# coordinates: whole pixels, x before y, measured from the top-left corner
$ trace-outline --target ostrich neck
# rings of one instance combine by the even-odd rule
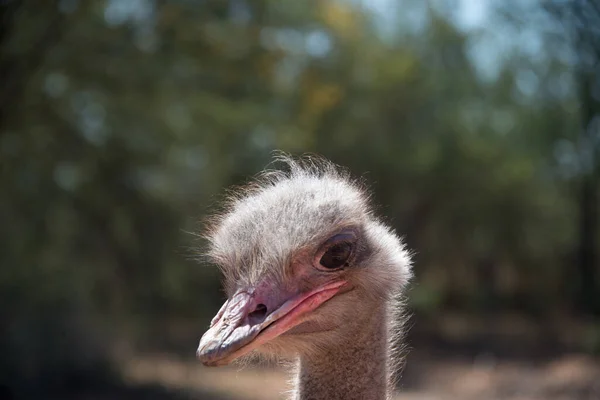
[[[391,328],[385,306],[379,309],[370,311],[366,318],[354,322],[350,322],[345,329],[349,328],[344,335],[345,340],[324,352],[317,358],[300,358],[298,365],[296,400],[334,400],[338,399],[351,400],[384,400],[390,397],[391,390],[389,364],[389,344],[388,340]]]

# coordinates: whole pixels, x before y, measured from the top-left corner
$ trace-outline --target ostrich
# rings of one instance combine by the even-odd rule
[[[287,164],[286,171],[263,172],[255,182],[232,196],[225,211],[213,220],[205,235],[209,243],[208,257],[222,269],[228,299],[213,319],[208,330],[200,340],[196,356],[207,366],[222,366],[250,353],[296,360],[294,399],[346,399],[375,400],[390,399],[393,389],[393,375],[401,331],[403,290],[411,276],[409,255],[400,239],[373,215],[366,190],[344,170],[323,159],[307,157],[296,159],[283,155],[277,158]]]

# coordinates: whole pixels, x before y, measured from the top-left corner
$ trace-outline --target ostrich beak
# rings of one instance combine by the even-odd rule
[[[346,281],[336,281],[319,287],[311,291],[299,294],[290,298],[278,308],[272,311],[257,308],[255,297],[255,292],[239,291],[226,301],[212,321],[209,329],[201,339],[196,353],[199,360],[206,366],[218,366],[227,365],[235,359],[246,354],[287,331],[304,321],[304,316],[314,310],[337,294]]]

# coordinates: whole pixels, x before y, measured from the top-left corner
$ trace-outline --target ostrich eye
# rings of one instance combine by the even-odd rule
[[[350,257],[352,250],[352,245],[347,242],[341,242],[331,246],[323,255],[321,258],[320,263],[322,266],[328,269],[336,269],[345,266],[347,262]]]

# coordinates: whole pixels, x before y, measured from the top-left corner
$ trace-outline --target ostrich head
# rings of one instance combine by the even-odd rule
[[[224,365],[251,352],[282,356],[308,357],[343,344],[346,339],[353,340],[365,323],[372,323],[372,315],[389,315],[394,303],[410,276],[409,257],[398,237],[372,214],[367,193],[362,186],[345,172],[327,161],[311,158],[296,160],[280,156],[288,171],[274,171],[263,173],[256,182],[233,196],[226,211],[216,219],[206,235],[210,244],[208,255],[223,270],[225,290],[229,298],[212,321],[210,328],[201,339],[197,352],[198,357],[206,366]],[[386,308],[384,314],[374,312]]]

